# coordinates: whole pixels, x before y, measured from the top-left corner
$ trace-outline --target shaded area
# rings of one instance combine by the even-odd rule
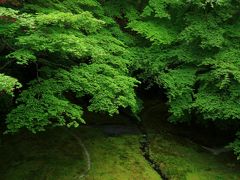
[[[22,133],[12,137],[7,136],[2,139],[2,143],[0,151],[0,176],[2,180],[29,180],[40,180],[44,179],[53,180],[63,180],[76,179],[85,172],[86,166],[85,158],[82,155],[82,150],[75,138],[74,138],[62,128],[57,128],[35,135],[26,133]],[[140,149],[140,139],[139,135],[132,135],[110,136],[102,130],[98,128],[81,126],[81,128],[69,130],[73,133],[81,138],[88,150],[91,158],[91,168],[87,175],[82,179],[93,180],[121,180],[126,179],[137,180],[141,179],[146,180],[150,179],[157,180],[161,179],[144,158]]]
[[[62,130],[58,129],[45,132],[36,135],[26,132],[12,136],[5,136],[1,138],[0,157],[0,179],[5,180],[20,180],[25,179],[29,180],[58,179],[66,180],[69,179],[73,179],[77,175],[83,171],[85,167],[85,163],[83,160],[82,154],[78,144],[77,145],[76,140]]]

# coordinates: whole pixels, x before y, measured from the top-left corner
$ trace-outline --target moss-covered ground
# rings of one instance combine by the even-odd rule
[[[142,115],[143,123],[146,128],[149,135],[149,140],[150,158],[155,161],[156,165],[159,166],[165,176],[172,180],[240,180],[240,163],[236,161],[236,157],[233,156],[232,152],[224,153],[218,155],[214,155],[202,148],[201,145],[194,142],[185,137],[181,137],[175,134],[182,134],[183,130],[187,131],[189,129],[185,129],[179,128],[176,124],[175,126],[171,124],[166,121],[167,117],[167,110],[165,105],[160,102],[156,102],[156,100],[146,102],[145,106],[150,108],[144,109]],[[206,137],[200,134],[203,138],[207,138],[211,139],[211,137]],[[185,135],[192,135],[185,132]],[[213,137],[214,139],[218,137]]]
[[[67,134],[62,131],[56,129],[52,131],[49,131],[35,135],[28,133],[22,133],[12,136],[6,136],[2,137],[1,141],[0,154],[0,179],[5,180],[20,180],[55,179],[61,179],[65,180],[70,179],[82,172],[84,167],[83,156],[82,158],[81,150],[74,139]]]
[[[59,127],[58,129],[50,130],[37,135],[33,135],[29,133],[22,133],[13,137],[7,136],[2,139],[0,150],[0,180],[67,180],[78,179],[83,173],[87,165],[85,159],[82,154],[82,150],[75,138]],[[103,134],[98,129],[89,127],[70,130],[80,138],[81,138],[88,150],[91,158],[91,169],[86,176],[81,179],[92,180],[147,180],[151,179],[156,180],[160,179],[159,175],[155,172],[143,157],[139,147],[139,135],[130,135],[114,137],[108,137]]]
[[[150,135],[150,154],[151,158],[155,161],[162,171],[169,179],[184,180],[240,180],[240,168],[237,162],[232,159],[228,159],[230,154],[222,154],[218,156],[213,155],[205,151],[199,147],[181,139],[178,140],[177,138],[171,135],[158,135]]]

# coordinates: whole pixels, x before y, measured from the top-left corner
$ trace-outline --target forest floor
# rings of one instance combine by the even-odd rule
[[[86,159],[83,154],[82,149],[75,138],[69,133],[66,133],[65,129],[61,128],[54,128],[36,135],[26,132],[22,132],[14,136],[9,135],[1,137],[0,150],[0,180],[71,180],[78,179],[87,168]],[[174,135],[173,131],[179,131],[174,129],[166,122],[159,122],[159,119],[165,119],[165,111],[163,107],[150,105],[150,107],[156,107],[144,110],[142,115],[143,123],[148,133],[150,158],[154,161],[155,166],[159,166],[167,179],[176,180],[186,179],[189,180],[229,180],[240,179],[240,163],[235,161],[231,154],[225,153],[216,156],[205,150],[199,145],[185,138]],[[94,122],[100,119],[104,119],[104,121],[97,121],[103,125],[86,126],[68,130],[83,141],[90,155],[91,163],[91,169],[83,179],[90,180],[158,180],[162,178],[159,175],[145,159],[140,148],[142,136],[134,127],[129,128],[128,119],[121,115],[115,120],[91,114],[87,116]],[[106,123],[116,125],[110,129],[117,128],[116,124],[122,124],[119,126],[127,126],[125,132],[121,129],[115,134],[106,128]]]
[[[146,129],[149,137],[149,150],[150,158],[153,159],[156,164],[162,172],[168,179],[175,180],[240,180],[240,162],[238,162],[232,152],[229,151],[215,155],[204,148],[203,145],[213,147],[223,143],[222,148],[226,145],[218,135],[204,132],[200,130],[187,128],[180,125],[174,125],[166,121],[168,115],[166,107],[163,103],[155,100],[148,101],[145,101],[145,107],[151,107],[143,110],[142,115],[143,125]]]
[[[65,180],[80,179],[77,177],[81,176],[87,167],[85,157],[83,157],[82,150],[74,137],[67,133],[62,128],[47,131],[36,136],[28,133],[25,133],[15,137],[8,137],[4,139],[0,148],[0,174],[1,180]],[[151,179],[156,180],[160,179],[159,175],[152,168],[144,158],[141,153],[138,135],[130,135],[114,137],[108,137],[106,136],[96,128],[87,127],[70,131],[80,137],[83,141],[89,152],[91,161],[91,168],[86,177],[82,178],[88,180],[147,180]]]

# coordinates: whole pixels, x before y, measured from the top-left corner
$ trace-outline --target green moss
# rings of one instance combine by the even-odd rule
[[[0,175],[1,179],[12,180],[19,180],[23,179],[30,180],[46,179],[50,180],[59,179],[63,180],[66,179],[72,179],[82,171],[84,167],[84,161],[78,146],[73,138],[67,134],[63,132],[59,130],[50,131],[45,133],[41,133],[37,135],[30,134],[26,133],[19,134],[12,137],[8,136],[3,138],[3,142],[0,151]]]
[[[84,179],[90,180],[94,179],[95,180],[148,180],[150,179],[155,180],[159,180],[160,178],[158,174],[157,174],[143,157],[139,147],[139,138],[137,135],[133,135],[113,137],[105,137],[99,133],[96,134],[97,129],[90,131],[86,128],[85,132],[76,130],[76,133],[83,139],[87,146],[90,152],[91,156],[92,166],[91,170],[88,176]]]
[[[2,180],[40,180],[44,179],[51,180],[65,180],[76,179],[85,172],[86,164],[85,159],[82,155],[82,149],[74,138],[62,129],[56,129],[35,135],[22,133],[12,137],[4,137],[2,145],[0,149],[0,176]],[[139,148],[139,139],[138,135],[113,137],[107,137],[98,130],[94,128],[83,128],[71,130],[74,133],[81,138],[89,151],[91,158],[91,169],[87,176],[83,179],[90,180],[140,180],[147,180],[149,179],[156,180],[160,179],[159,175],[154,171],[143,157]]]
[[[150,153],[151,157],[161,168],[164,174],[171,179],[175,179],[200,180],[205,179],[214,180],[223,179],[225,180],[232,179],[232,180],[240,178],[240,173],[238,170],[239,166],[233,162],[230,165],[231,160],[226,158],[228,157],[223,155],[219,156],[215,156],[206,152],[202,149],[196,145],[190,143],[183,139],[177,138],[171,135],[157,134],[159,135],[150,135]]]
[[[156,100],[148,100],[145,104],[146,109],[142,113],[143,124],[145,125],[149,135],[150,156],[156,163],[167,177],[172,180],[230,180],[240,179],[240,164],[235,159],[231,153],[224,153],[216,156],[208,152],[199,145],[193,142],[186,138],[181,137],[177,134],[181,134],[185,133],[188,138],[192,134],[187,132],[187,128],[181,128],[177,126],[171,124],[166,121],[167,118],[166,107],[163,103]]]

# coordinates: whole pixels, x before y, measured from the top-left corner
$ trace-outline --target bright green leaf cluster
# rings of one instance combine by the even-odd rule
[[[18,88],[21,88],[22,85],[18,82],[18,80],[9,76],[3,75],[5,74],[0,74],[0,94],[4,94],[2,93],[6,94],[5,93],[10,95],[14,95],[14,90]]]

